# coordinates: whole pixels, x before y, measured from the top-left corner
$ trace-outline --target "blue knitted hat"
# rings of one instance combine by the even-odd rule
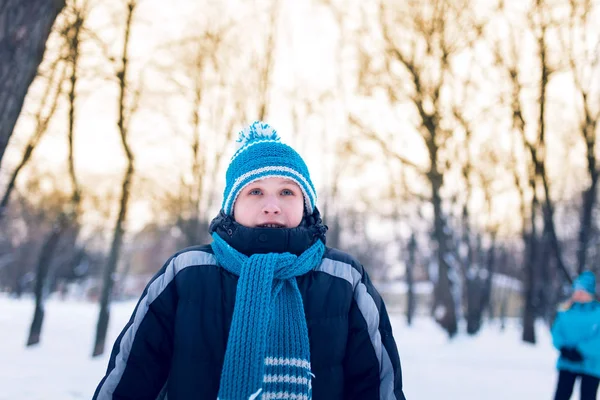
[[[249,184],[255,181],[271,177],[279,177],[289,179],[297,183],[303,192],[305,209],[308,215],[312,214],[315,207],[317,198],[315,189],[311,180],[307,166],[299,154],[289,146],[281,142],[276,130],[267,124],[260,121],[256,121],[240,132],[238,140],[239,148],[232,157],[226,173],[226,184],[223,197],[222,209],[225,214],[232,215],[235,202],[240,192]]]
[[[590,271],[585,271],[574,281],[573,286],[573,290],[583,290],[587,292],[592,295],[596,294],[595,293],[596,287],[596,282],[595,275]]]

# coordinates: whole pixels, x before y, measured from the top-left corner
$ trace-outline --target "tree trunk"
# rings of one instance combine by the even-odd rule
[[[79,64],[81,41],[81,34],[85,20],[84,11],[80,9],[75,9],[75,19],[71,24],[68,31],[67,38],[69,50],[69,60],[71,73],[70,76],[70,86],[68,96],[69,103],[68,122],[68,144],[69,151],[68,160],[69,172],[73,193],[72,197],[74,216],[79,217],[80,209],[81,193],[75,170],[74,150],[75,125],[77,113],[76,104],[78,83],[79,79]]]
[[[462,240],[467,248],[467,252],[466,257],[463,261],[463,276],[465,284],[463,297],[466,304],[467,334],[474,334],[479,329],[475,309],[479,306],[478,297],[478,292],[476,267],[474,264],[474,255],[473,246],[471,240],[471,235],[469,211],[467,203],[470,196],[471,186],[468,180],[470,164],[464,168],[463,174],[467,183],[467,198],[463,206],[462,219],[463,231]],[[480,244],[480,239],[477,243]]]
[[[483,313],[487,310],[489,314],[493,314],[491,301],[492,297],[493,284],[493,280],[495,272],[496,262],[496,235],[493,231],[491,243],[487,253],[486,267],[487,273],[483,285],[483,289],[481,305],[481,309],[480,320],[484,319],[483,318]]]
[[[545,137],[546,127],[545,118],[546,112],[547,90],[552,72],[549,66],[547,58],[548,54],[548,49],[546,43],[547,26],[542,21],[541,31],[538,41],[541,71],[540,84],[540,92],[539,103],[540,107],[538,125],[538,140],[536,146],[528,143],[535,169],[535,176],[541,179],[544,192],[545,200],[544,206],[542,210],[544,218],[544,232],[548,233],[556,259],[557,265],[560,271],[564,276],[567,281],[572,282],[572,279],[566,267],[562,254],[562,248],[557,236],[554,221],[554,204],[551,198],[548,176],[546,169],[546,161],[545,157],[547,156]],[[537,7],[543,6],[542,0],[537,0]],[[541,152],[541,156],[537,155]]]
[[[476,334],[479,330],[481,325],[481,312],[482,286],[481,278],[476,274],[475,276],[469,276],[466,282],[467,296],[467,334],[472,335]]]
[[[407,324],[411,326],[415,310],[414,282],[414,273],[416,254],[416,249],[417,245],[416,240],[414,233],[411,236],[408,247],[409,257],[406,267],[407,300],[407,307],[406,312]]]
[[[430,177],[432,188],[432,200],[434,211],[434,235],[437,246],[438,274],[438,280],[434,292],[434,305],[436,321],[443,327],[451,339],[457,332],[457,323],[456,316],[455,301],[452,295],[451,284],[449,277],[449,271],[450,267],[446,260],[446,255],[448,251],[447,237],[444,228],[444,219],[442,209],[440,193],[442,182],[442,178],[441,174],[437,173],[437,167],[435,164],[436,156],[430,158],[433,163]]]
[[[103,354],[105,346],[106,336],[110,314],[109,308],[114,280],[124,234],[124,225],[126,221],[132,181],[134,173],[134,156],[128,141],[128,130],[132,110],[126,108],[126,95],[128,88],[129,40],[134,12],[137,5],[136,0],[129,0],[127,7],[128,11],[126,20],[121,69],[117,74],[120,86],[119,99],[119,116],[118,125],[123,147],[128,160],[127,169],[123,179],[119,213],[113,234],[113,239],[109,256],[103,275],[103,288],[100,301],[100,308],[93,353],[94,357]]]
[[[27,342],[27,346],[35,345],[40,342],[41,333],[44,316],[44,301],[47,293],[47,279],[51,262],[60,239],[67,226],[67,219],[66,215],[62,214],[50,233],[41,250],[38,260],[36,271],[35,296],[35,308],[34,315]]]
[[[103,275],[103,288],[100,301],[100,310],[96,333],[96,338],[93,353],[93,357],[98,356],[103,354],[105,346],[106,336],[110,314],[109,308],[111,299],[112,289],[114,285],[114,276],[117,266],[124,233],[124,224],[126,219],[130,194],[130,188],[134,170],[132,164],[130,163],[126,172],[122,187],[122,194],[120,204],[120,209],[113,235],[113,239],[109,256]]]
[[[532,207],[531,220],[531,230],[529,234],[524,234],[524,238],[527,257],[525,261],[525,301],[523,317],[523,341],[534,344],[536,341],[535,327],[536,311],[535,300],[536,290],[536,268],[535,268],[537,248],[537,235],[535,225],[536,214],[535,205]],[[534,199],[534,204],[537,202]]]
[[[0,164],[22,108],[29,87],[36,76],[38,67],[42,60],[44,55],[46,43],[56,18],[65,5],[65,0],[0,0]]]
[[[572,283],[573,279],[568,271],[562,256],[562,247],[557,235],[554,222],[554,204],[550,196],[550,191],[547,177],[544,166],[542,165],[540,176],[542,178],[545,196],[545,202],[542,210],[544,217],[544,230],[548,235],[548,239],[551,244],[551,249],[554,253],[559,272],[561,273],[567,282]]]
[[[523,331],[522,340],[525,342],[534,344],[536,343],[535,324],[535,311],[533,303],[534,290],[531,288],[532,284],[528,281],[527,285],[527,289],[525,307],[523,317]],[[529,264],[527,274],[528,276],[532,274],[532,272],[528,270],[532,267]]]
[[[466,206],[463,210],[463,223],[465,227],[465,234],[463,239],[466,243],[468,249],[467,258],[465,261],[465,267],[466,271],[465,275],[466,287],[466,308],[467,334],[472,335],[478,332],[480,325],[481,305],[482,287],[480,275],[480,262],[475,263],[474,250],[470,240],[470,228],[468,222],[468,214]],[[481,253],[481,236],[477,234],[476,246],[476,250],[479,260]]]
[[[591,178],[591,182],[590,186],[583,194],[583,198],[578,245],[577,256],[577,261],[578,275],[582,273],[586,268],[588,245],[592,229],[592,219],[593,209],[596,202],[597,192],[598,175],[599,175],[595,165],[595,158],[592,153],[593,161],[588,161],[589,163],[588,167]],[[588,153],[588,160],[589,160],[590,156]],[[591,151],[594,151],[592,147]]]
[[[500,306],[499,314],[500,324],[500,331],[504,331],[506,327],[506,318],[507,310],[508,296],[505,292],[501,299]],[[533,332],[533,337],[535,337],[535,335]]]
[[[552,266],[553,257],[552,256],[553,248],[549,231],[544,230],[539,246],[538,255],[536,259],[536,267],[539,275],[537,289],[537,316],[542,317],[547,320],[552,312],[549,308],[552,308],[551,300],[552,282],[551,283],[550,269]]]

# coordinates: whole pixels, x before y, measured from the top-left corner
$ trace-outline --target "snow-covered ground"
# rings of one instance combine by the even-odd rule
[[[402,361],[405,392],[408,400],[447,399],[452,400],[551,399],[556,379],[554,366],[556,354],[551,345],[547,329],[541,324],[538,330],[539,343],[535,346],[526,345],[519,341],[520,331],[516,324],[511,326],[502,334],[496,326],[489,325],[475,338],[460,336],[450,342],[439,328],[427,318],[418,319],[412,328],[406,328],[403,316],[392,316],[394,331]],[[112,311],[107,355],[92,360],[91,355],[98,305],[85,302],[50,300],[47,304],[41,344],[31,348],[24,347],[33,311],[32,299],[15,300],[0,296],[0,400],[63,400],[90,399],[107,366],[108,354],[116,337],[136,304],[132,302],[114,304]]]

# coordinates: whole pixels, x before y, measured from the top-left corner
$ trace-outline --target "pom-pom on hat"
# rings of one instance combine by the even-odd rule
[[[313,213],[317,199],[316,192],[307,167],[300,155],[292,148],[281,141],[275,129],[262,121],[256,121],[239,132],[238,148],[231,160],[226,173],[226,184],[223,197],[222,209],[225,214],[232,215],[235,202],[240,192],[248,185],[255,181],[272,177],[279,177],[292,180],[301,188],[304,198],[305,211],[309,215]]]

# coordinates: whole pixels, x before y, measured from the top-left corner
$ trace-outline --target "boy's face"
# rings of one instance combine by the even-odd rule
[[[302,220],[304,209],[304,197],[300,188],[293,180],[277,177],[271,177],[262,180],[256,181],[246,186],[240,193],[234,205],[233,214],[236,221],[243,226],[250,227],[293,228],[298,227]]]

